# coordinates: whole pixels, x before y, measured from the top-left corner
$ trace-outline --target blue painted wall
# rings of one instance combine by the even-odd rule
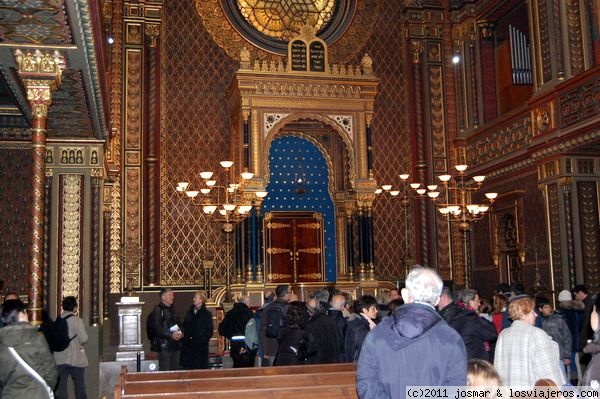
[[[318,212],[323,215],[324,227],[324,242],[326,281],[336,282],[335,231],[335,222],[334,205],[328,191],[329,177],[329,171],[324,157],[319,148],[309,141],[303,138],[294,136],[284,136],[273,141],[269,153],[270,180],[267,187],[268,195],[263,204],[263,212],[278,211],[305,211]],[[299,158],[301,158],[302,169],[307,180],[304,185],[305,193],[301,196],[295,193],[294,177],[299,171]]]

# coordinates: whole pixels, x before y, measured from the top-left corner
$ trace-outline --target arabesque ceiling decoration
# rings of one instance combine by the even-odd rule
[[[253,58],[266,59],[275,59],[286,56],[287,40],[281,40],[295,36],[292,32],[294,27],[313,22],[323,30],[318,35],[329,44],[329,63],[344,63],[357,54],[361,52],[372,31],[380,4],[379,0],[311,0],[262,1],[254,0],[195,0],[196,9],[202,20],[205,28],[217,44],[233,59],[239,60],[241,49],[246,46],[250,51]],[[298,9],[302,11],[299,16],[291,17]]]

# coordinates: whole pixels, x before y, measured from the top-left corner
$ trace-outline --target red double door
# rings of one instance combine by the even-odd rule
[[[281,212],[275,211],[266,214],[264,220],[265,242],[265,272],[266,282],[274,283],[320,282],[324,280],[323,220],[321,213],[305,212]]]

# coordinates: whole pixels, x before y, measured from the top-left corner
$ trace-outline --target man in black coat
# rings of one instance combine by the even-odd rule
[[[322,364],[335,363],[339,362],[339,349],[342,345],[341,341],[342,339],[335,321],[326,314],[328,305],[327,302],[329,294],[327,290],[323,290],[314,294],[318,304],[315,313],[311,315],[305,329],[307,339],[305,347],[306,360],[307,364]]]
[[[156,306],[148,317],[147,324],[147,335],[151,342],[151,351],[158,352],[159,368],[160,371],[175,370],[179,369],[180,351],[180,341],[184,335],[178,323],[178,319],[173,308],[174,296],[173,290],[169,288],[163,288],[160,292],[160,303]]]
[[[246,325],[250,319],[254,318],[254,314],[248,306],[250,299],[247,295],[239,298],[237,303],[235,303],[232,309],[226,313],[224,318],[219,327],[219,334],[230,340],[230,355],[233,361],[233,368],[246,367],[252,367],[254,364],[256,352],[246,348],[244,338]]]
[[[463,307],[458,306],[454,301],[447,303],[447,299],[450,294],[445,288],[442,292],[439,306],[447,305],[439,309],[439,313],[446,322],[461,335],[466,347],[468,359],[482,359],[488,361],[492,361],[490,344],[496,341],[497,337],[497,331],[492,323],[480,317],[475,310],[479,300],[479,296],[476,290],[470,289],[466,289],[461,292],[461,300],[464,305]]]

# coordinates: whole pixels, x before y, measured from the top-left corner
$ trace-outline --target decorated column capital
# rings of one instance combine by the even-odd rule
[[[420,64],[422,61],[422,55],[424,50],[424,46],[422,41],[420,40],[411,40],[410,43],[410,49],[412,56],[413,64]]]
[[[157,39],[160,33],[160,24],[158,23],[146,23],[145,26],[145,33],[147,37],[148,35],[149,41],[149,46],[152,47],[156,47],[157,43]]]

